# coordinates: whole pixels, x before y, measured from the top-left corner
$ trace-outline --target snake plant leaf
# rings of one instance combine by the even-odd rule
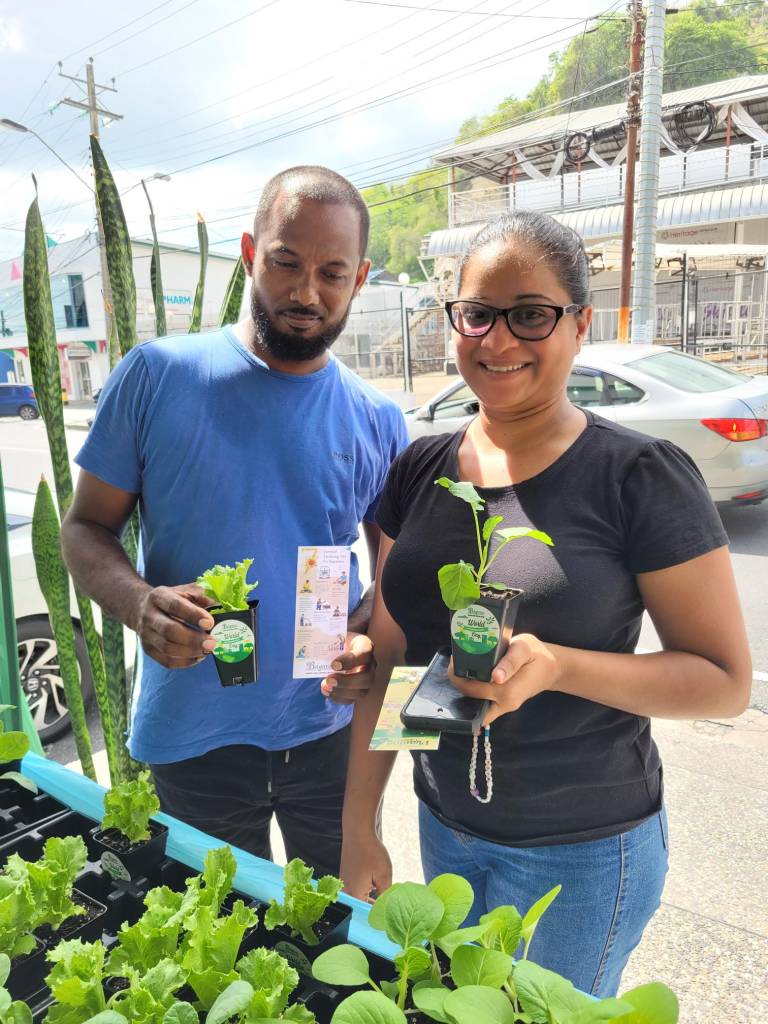
[[[220,327],[237,322],[241,309],[245,285],[245,269],[242,259],[238,259],[230,279],[220,312],[218,323]]]
[[[47,258],[48,249],[37,196],[28,210],[25,232],[23,288],[25,317],[33,382],[45,425],[51,457],[59,514],[63,518],[72,501],[73,489],[61,399],[61,382]],[[76,592],[81,628],[86,645],[111,773],[118,770],[109,716],[106,677],[100,638],[95,626],[91,601],[83,594]]]
[[[59,523],[52,495],[46,480],[42,477],[38,486],[32,522],[32,548],[39,584],[45,600],[57,648],[58,661],[77,751],[84,774],[95,781],[96,777],[81,686],[79,665],[76,654],[74,630],[70,610],[69,577],[61,555]]]
[[[206,272],[208,257],[208,238],[206,225],[203,216],[198,211],[197,218],[197,225],[200,259],[200,269],[198,282],[194,298],[192,320],[189,329],[189,333],[198,333],[201,326]]]
[[[110,169],[98,140],[91,135],[91,149],[97,200],[102,221],[108,270],[111,287],[114,315],[122,356],[126,354],[137,343],[136,324],[136,294],[131,243],[120,198]]]
[[[155,332],[158,337],[165,336],[167,332],[161,270],[160,251],[158,242],[154,212],[150,196],[145,182],[143,178],[141,183],[148,203],[150,214],[150,224],[153,242],[153,246],[150,267],[150,278],[155,314]]]

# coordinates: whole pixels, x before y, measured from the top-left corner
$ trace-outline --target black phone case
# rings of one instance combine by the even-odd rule
[[[491,702],[484,699],[465,697],[451,683],[447,674],[451,654],[449,648],[443,648],[436,653],[418,685],[400,713],[401,722],[407,729],[421,729],[472,735],[480,729]]]

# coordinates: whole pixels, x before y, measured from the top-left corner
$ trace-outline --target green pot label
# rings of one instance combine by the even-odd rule
[[[115,879],[119,881],[130,882],[131,876],[123,863],[115,854],[110,851],[104,851],[101,855],[100,861],[103,869],[105,871]]]
[[[211,631],[211,635],[218,642],[213,652],[215,658],[220,661],[228,663],[234,663],[242,661],[253,655],[254,649],[254,633],[246,623],[235,619],[230,619],[217,622]]]
[[[451,635],[454,642],[459,648],[469,654],[483,655],[493,651],[499,642],[500,632],[498,621],[491,611],[484,607],[477,604],[473,604],[454,613],[451,620]]]

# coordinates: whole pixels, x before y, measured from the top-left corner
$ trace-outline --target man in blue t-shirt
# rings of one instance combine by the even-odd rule
[[[370,219],[361,196],[348,181],[325,168],[301,167],[282,172],[266,185],[256,214],[253,235],[243,235],[242,257],[251,280],[250,315],[237,324],[208,334],[159,339],[136,347],[115,368],[103,390],[94,424],[76,460],[83,470],[62,531],[64,554],[76,583],[110,615],[139,633],[141,647],[129,743],[132,757],[150,763],[163,809],[214,836],[269,858],[269,825],[275,813],[290,857],[300,856],[320,872],[338,873],[351,703],[369,688],[372,648],[366,635],[371,599],[364,597],[354,554],[349,573],[349,634],[333,666],[333,700],[324,697],[319,679],[293,679],[297,547],[304,545],[353,545],[362,521],[374,565],[380,536],[373,515],[392,458],[408,443],[403,417],[397,407],[329,354],[371,266],[365,256]],[[230,565],[252,557],[249,583],[258,579],[259,679],[251,685],[222,687],[212,657],[210,603],[193,580],[214,564]],[[118,538],[138,502],[141,518],[141,574],[133,571]]]

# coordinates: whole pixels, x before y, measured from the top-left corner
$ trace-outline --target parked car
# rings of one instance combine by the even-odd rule
[[[19,416],[23,419],[30,420],[38,418],[40,414],[33,387],[27,384],[9,383],[0,383],[0,416]]]
[[[702,473],[714,502],[734,504],[757,504],[768,498],[768,376],[752,377],[663,346],[626,344],[598,344],[585,346],[575,361],[567,387],[569,399],[575,404],[637,431],[673,441],[693,458]],[[427,403],[405,414],[411,438],[461,429],[478,412],[478,400],[463,379],[457,378]]]
[[[12,583],[21,681],[42,743],[49,743],[71,728],[59,666],[57,649],[48,617],[46,604],[38,585],[31,543],[31,527],[35,494],[6,487],[5,499],[8,528]],[[75,644],[84,699],[89,702],[93,695],[93,684],[84,639],[80,629],[76,603],[73,592],[71,602],[75,624]]]

